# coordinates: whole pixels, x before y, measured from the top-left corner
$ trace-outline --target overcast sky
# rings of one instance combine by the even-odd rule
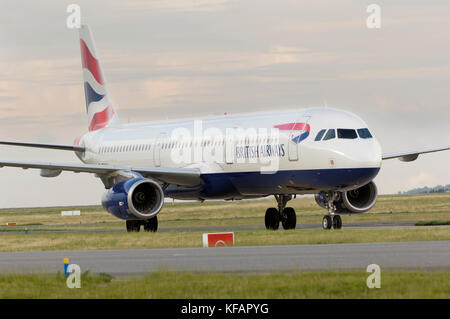
[[[110,90],[121,119],[130,122],[204,115],[312,107],[326,105],[354,112],[366,121],[386,152],[391,152],[450,144],[450,5],[447,1],[354,1],[222,0],[42,1],[1,0],[0,8],[0,139],[68,144],[87,130],[78,33],[66,27],[66,6],[74,2],[81,6],[82,22],[91,26]],[[0,172],[0,207],[87,204],[98,204],[104,191],[102,183],[92,175],[65,172],[56,178],[41,178],[38,170],[3,168]],[[394,193],[418,187],[450,183],[450,152],[422,155],[416,162],[406,163],[395,160],[385,161],[376,182],[381,193]],[[2,146],[0,152],[1,159],[78,162],[77,158],[69,152],[17,148]],[[367,5],[375,3],[381,6],[381,29],[367,29]]]

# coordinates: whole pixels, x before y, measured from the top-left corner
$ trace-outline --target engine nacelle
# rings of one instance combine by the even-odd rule
[[[63,170],[47,169],[41,169],[40,174],[40,176],[45,177],[56,177],[60,175],[62,171]]]
[[[145,219],[149,219],[157,215],[163,206],[164,199],[164,195],[163,191],[158,183],[150,179],[139,177],[117,183],[103,195],[102,202],[103,207],[110,213],[115,216],[122,219],[128,220]]]
[[[343,192],[339,192],[338,198],[333,202],[336,207],[336,213],[345,214],[354,214],[363,213],[371,209],[375,204],[377,199],[378,193],[375,183],[372,181],[367,184],[363,186],[356,189]],[[315,199],[318,205],[324,208],[328,209],[327,193],[321,192],[315,195]]]
[[[378,193],[375,183],[371,181],[367,184],[359,188],[353,190],[347,191],[342,193],[342,206],[352,213],[363,213],[371,209],[375,204],[377,199]]]

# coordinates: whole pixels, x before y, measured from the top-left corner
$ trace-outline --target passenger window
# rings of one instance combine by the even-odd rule
[[[326,129],[323,129],[319,131],[315,139],[315,141],[320,141],[325,133],[326,131]]]
[[[338,138],[341,139],[356,139],[357,137],[356,131],[353,129],[338,129]]]
[[[370,132],[367,128],[361,128],[363,129],[358,129],[358,134],[360,138],[365,139],[372,138],[372,136]]]
[[[325,141],[326,140],[334,139],[336,137],[335,130],[333,129],[329,129],[326,134],[323,140]]]

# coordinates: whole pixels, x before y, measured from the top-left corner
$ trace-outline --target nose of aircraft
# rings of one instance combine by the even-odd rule
[[[348,140],[338,141],[332,151],[336,166],[340,171],[345,173],[339,177],[339,185],[335,185],[343,189],[349,189],[361,186],[366,184],[375,178],[378,173],[381,166],[382,156],[380,144],[374,137],[370,139]]]
[[[355,168],[381,168],[382,154],[380,144],[375,138],[369,138],[371,139],[336,140],[336,144],[328,148],[336,159],[336,163],[338,167]]]
[[[381,166],[382,158],[381,148],[379,143],[374,137],[373,139],[362,141],[351,150],[348,154],[347,160],[353,169],[351,169],[352,175],[347,182],[347,187],[357,187],[364,185],[374,179],[378,173]]]
[[[359,140],[358,143],[350,154],[350,158],[354,163],[355,167],[373,167],[380,168],[382,160],[382,153],[380,144],[376,138],[372,138],[368,140]]]

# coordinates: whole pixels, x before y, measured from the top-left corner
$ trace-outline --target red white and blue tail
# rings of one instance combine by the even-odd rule
[[[94,131],[119,122],[119,119],[112,102],[111,96],[108,91],[105,78],[102,70],[97,52],[92,34],[88,26],[86,25],[82,25],[79,30],[82,65],[87,114],[88,118],[89,131]]]

